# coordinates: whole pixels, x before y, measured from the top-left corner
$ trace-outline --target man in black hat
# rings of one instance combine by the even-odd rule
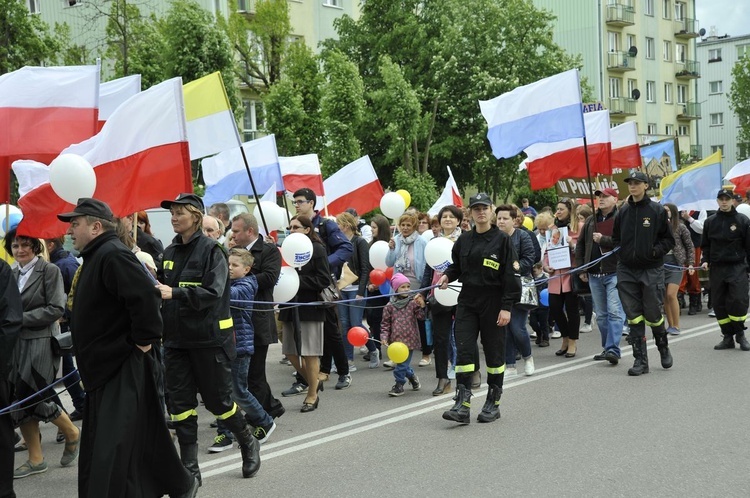
[[[475,224],[474,228],[460,236],[452,248],[452,263],[437,283],[444,289],[448,288],[448,283],[461,278],[462,286],[458,299],[455,323],[455,334],[457,357],[455,366],[457,386],[455,406],[442,414],[443,419],[464,424],[470,423],[470,404],[473,372],[479,367],[475,363],[476,340],[481,337],[486,359],[488,391],[485,403],[477,418],[479,422],[492,422],[500,418],[499,406],[505,371],[505,349],[506,327],[510,322],[512,306],[521,299],[521,287],[519,273],[520,265],[511,238],[492,223],[491,200],[487,194],[479,193],[470,199],[471,214]]]
[[[733,204],[733,193],[728,189],[721,189],[717,195],[718,211],[704,222],[701,246],[702,252],[702,269],[710,269],[709,278],[714,312],[723,336],[722,341],[713,348],[717,350],[731,349],[735,348],[735,338],[743,351],[750,351],[750,345],[744,333],[749,301],[748,296],[748,263],[750,263],[750,220],[744,215],[737,212]]]
[[[152,345],[158,345],[162,332],[159,293],[135,256],[117,237],[113,215],[108,205],[96,199],[81,198],[73,212],[58,215],[59,220],[71,223],[67,232],[84,261],[71,290],[71,311],[70,322],[79,371],[86,391],[79,463],[79,496],[195,496],[199,484],[183,467],[176,452],[162,414],[155,381],[155,364],[151,353]]]
[[[633,346],[634,366],[627,371],[630,376],[637,376],[649,372],[645,326],[650,325],[661,357],[662,368],[670,368],[673,364],[661,309],[665,292],[663,258],[675,245],[665,210],[661,205],[650,200],[646,193],[649,185],[647,176],[640,171],[631,170],[630,176],[625,179],[630,196],[615,217],[612,235],[612,240],[615,247],[619,246],[617,270],[617,288],[630,328],[628,342]]]
[[[23,308],[17,282],[14,278],[10,266],[4,261],[0,261],[0,409],[4,409],[9,406],[14,398],[9,379],[13,363],[13,352],[22,326]],[[0,497],[16,497],[13,490],[14,458],[14,432],[13,421],[10,415],[0,416]]]
[[[253,477],[260,468],[259,444],[231,396],[231,362],[236,356],[233,325],[230,309],[230,288],[227,256],[222,245],[202,233],[203,201],[192,193],[179,194],[176,199],[162,201],[161,208],[170,209],[172,225],[176,235],[171,244],[165,249],[157,287],[163,300],[165,383],[168,394],[168,409],[178,437],[182,461],[186,468],[201,482],[198,460],[197,392],[200,391],[205,407],[231,431],[239,443],[242,455],[242,477]]]

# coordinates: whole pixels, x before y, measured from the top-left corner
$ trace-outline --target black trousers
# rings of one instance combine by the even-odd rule
[[[711,286],[713,308],[717,321],[723,330],[733,334],[744,330],[744,324],[748,311],[749,300],[748,295],[748,278],[745,264],[727,265],[712,264],[710,267],[709,278]]]
[[[337,313],[335,307],[330,307],[325,309],[324,334],[324,342],[323,355],[321,359],[320,372],[330,374],[332,359],[335,364],[339,376],[349,374],[349,366],[345,351]]]
[[[14,458],[15,460],[14,446],[15,442],[14,437],[14,426],[12,418],[9,414],[0,415],[0,498],[16,498],[13,489]],[[13,397],[10,393],[10,383],[3,377],[0,381],[0,408],[5,408],[9,406]]]
[[[661,308],[665,294],[664,273],[664,267],[645,269],[633,269],[618,262],[617,271],[617,289],[630,329],[630,338],[644,337],[646,324],[658,331],[663,327],[664,319],[661,312]]]
[[[578,305],[578,296],[573,291],[560,294],[549,294],[549,311],[558,326],[562,336],[571,339],[577,340],[579,338],[580,324],[580,317]]]
[[[254,347],[254,352],[251,358],[248,370],[248,390],[252,393],[262,406],[264,410],[270,414],[282,407],[281,402],[272,395],[271,389],[267,381],[266,372],[266,363],[269,345],[260,345],[256,343]]]
[[[487,382],[501,388],[503,384],[505,361],[505,347],[506,327],[497,326],[498,315],[502,308],[502,297],[496,292],[488,292],[481,295],[468,295],[460,294],[456,312],[456,321],[454,331],[457,350],[456,370],[457,382],[464,385],[470,391],[473,372],[478,369],[477,358],[477,339],[480,338],[483,346],[488,376]]]
[[[449,340],[452,326],[455,307],[447,307],[437,304],[431,306],[431,316],[433,336],[433,347],[436,378],[441,379],[447,378],[448,361],[450,354],[450,342]]]

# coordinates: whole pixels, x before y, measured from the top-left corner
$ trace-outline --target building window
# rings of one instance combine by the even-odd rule
[[[723,151],[724,146],[722,145],[712,145],[711,148],[711,152],[712,154],[718,151],[720,151],[723,158],[724,154],[724,149]]]
[[[63,3],[65,8],[69,7],[73,7],[82,5],[83,1],[84,0],[63,0]]]
[[[324,5],[329,6],[337,7],[341,7],[342,0],[324,0]]]
[[[663,42],[663,60],[667,62],[671,62],[672,54],[672,46],[671,41],[665,40]]]
[[[685,63],[687,59],[687,45],[685,44],[677,43],[675,46],[676,53],[675,56],[675,61],[681,63]]]
[[[247,12],[247,7],[248,0],[237,0],[237,11],[240,12]]]
[[[636,45],[636,36],[632,34],[627,34],[626,37],[626,48],[628,49]]]
[[[619,98],[621,95],[622,80],[619,78],[609,78],[609,94],[610,98]]]
[[[654,14],[654,0],[646,0],[645,5],[645,14],[649,16],[653,16]]]
[[[654,123],[648,123],[647,126],[647,134],[650,135],[656,135],[657,133],[657,125]]]
[[[687,101],[688,89],[687,85],[677,85],[677,103],[680,104],[685,104]]]
[[[667,124],[665,128],[665,134],[668,136],[674,136],[674,125],[672,124]]]
[[[631,99],[634,99],[633,94],[635,89],[636,91],[637,87],[637,80],[635,79],[628,79],[627,84],[627,97]]]
[[[663,0],[663,18],[666,19],[670,19],[672,9],[671,0]]]
[[[723,125],[723,113],[711,113],[710,116],[710,125],[713,126],[718,126]]]
[[[621,51],[621,40],[620,33],[608,31],[608,48],[610,53],[615,52]]]
[[[655,93],[656,91],[656,83],[653,81],[647,81],[646,84],[646,101],[650,103],[655,103],[656,101]]]
[[[709,82],[709,93],[712,94],[716,94],[723,93],[723,82],[720,80],[716,81],[713,81]]]
[[[688,136],[689,134],[689,127],[686,125],[679,125],[678,128],[678,135],[683,136]]]
[[[665,83],[664,86],[664,102],[670,104],[674,101],[672,99],[673,87],[672,83]]]
[[[708,57],[708,61],[709,63],[714,62],[718,62],[722,60],[721,48],[717,48],[713,49],[710,49],[709,52]]]
[[[675,14],[674,19],[677,20],[683,20],[688,17],[687,16],[687,8],[686,3],[682,2],[675,2],[675,10],[674,8]]]
[[[645,49],[646,53],[645,55],[646,59],[654,59],[655,57],[655,43],[654,38],[652,38],[646,37],[646,42]]]
[[[738,143],[737,146],[737,153],[738,155],[737,160],[742,161],[746,159],[750,156],[750,144],[746,143]]]
[[[750,44],[743,44],[741,45],[737,45],[737,55],[738,59],[746,56],[750,56]]]
[[[260,101],[245,100],[243,102],[245,106],[245,112],[243,118],[243,134],[245,140],[251,140],[257,138],[256,136],[257,132],[265,129],[265,117],[263,105]]]
[[[30,14],[39,14],[40,12],[40,0],[27,0],[27,4],[29,11]]]

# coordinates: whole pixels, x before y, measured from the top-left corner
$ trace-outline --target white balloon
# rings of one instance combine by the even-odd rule
[[[269,230],[272,231],[283,229],[286,225],[286,217],[283,209],[274,203],[268,201],[264,201],[259,204],[263,211],[264,217]],[[253,214],[258,222],[260,228],[263,229],[263,223],[258,206],[254,208]]]
[[[388,242],[383,241],[377,241],[370,247],[369,254],[370,262],[371,266],[375,269],[386,270],[388,266],[386,263],[386,257],[389,250]]]
[[[49,178],[50,184],[54,192],[61,198],[71,204],[77,204],[78,199],[86,197],[93,197],[96,189],[97,179],[93,168],[86,159],[81,156],[74,154],[62,154],[53,160],[49,168]]]
[[[273,292],[273,300],[276,302],[286,302],[292,299],[297,294],[299,287],[299,276],[297,272],[294,268],[287,266],[283,266]]]
[[[307,235],[300,233],[292,233],[284,239],[281,248],[281,254],[285,261],[292,267],[300,267],[305,265],[311,260],[313,248],[311,240]]]
[[[448,237],[436,237],[429,241],[426,246],[424,252],[425,260],[428,265],[435,270],[440,272],[444,272],[452,262],[452,253],[453,243]]]
[[[428,242],[434,238],[436,237],[432,231],[433,230],[427,230],[421,234],[420,237],[426,241]]]
[[[750,217],[750,205],[746,204],[743,203],[736,207],[737,212],[738,212],[748,217]]]
[[[434,294],[436,300],[441,304],[448,307],[457,305],[458,297],[462,287],[462,283],[457,281],[449,283],[449,284],[447,289],[436,288]]]
[[[389,192],[382,197],[380,203],[380,208],[384,215],[391,219],[395,219],[401,216],[406,209],[405,201],[401,195],[395,192]]]
[[[0,204],[0,237],[5,235],[6,222],[5,224],[6,219],[12,215],[16,214],[23,215],[20,209],[14,205]],[[8,215],[6,217],[6,209]]]

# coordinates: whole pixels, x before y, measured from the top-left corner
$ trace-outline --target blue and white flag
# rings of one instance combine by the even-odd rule
[[[676,205],[679,210],[693,210],[697,211],[717,209],[716,194],[722,187],[722,173],[721,152],[718,151],[704,160],[682,169],[662,179],[660,184],[661,204],[672,203]]]
[[[538,143],[557,142],[573,138],[585,137],[585,132],[578,69],[573,69],[554,76],[543,79],[531,84],[519,87],[488,101],[479,101],[481,112],[488,124],[488,132],[487,137],[491,145],[493,154],[498,158],[508,158],[516,155],[529,146]]]

